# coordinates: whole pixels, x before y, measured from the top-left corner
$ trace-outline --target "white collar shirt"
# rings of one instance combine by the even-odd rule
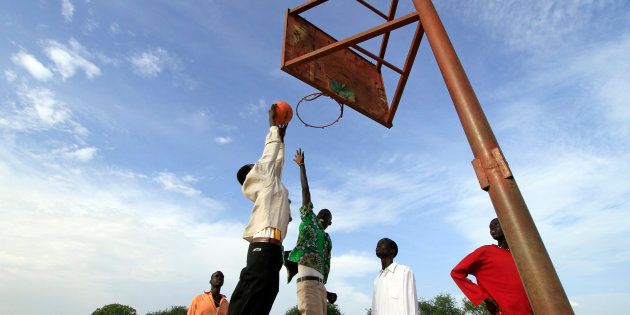
[[[247,241],[251,242],[256,233],[269,228],[276,228],[280,230],[281,234],[280,241],[285,238],[288,224],[290,220],[290,211],[288,197],[288,190],[282,183],[281,179],[285,150],[284,144],[281,140],[277,126],[271,126],[265,140],[265,144],[262,156],[255,164],[246,177],[242,189],[243,194],[254,203],[251,216],[243,236]]]
[[[372,304],[372,315],[415,315],[419,314],[417,295],[414,275],[409,267],[392,262],[388,267],[381,271],[374,281],[373,297]]]

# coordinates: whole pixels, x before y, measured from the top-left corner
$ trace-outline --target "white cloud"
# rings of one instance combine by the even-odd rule
[[[204,109],[189,113],[186,113],[176,119],[177,122],[184,126],[192,129],[198,132],[202,132],[208,130],[212,127],[217,124],[214,119],[214,115],[207,109]]]
[[[215,142],[219,144],[227,144],[232,142],[234,140],[230,137],[215,137]]]
[[[66,168],[51,168],[20,153],[24,148],[12,146],[4,140],[0,145],[0,200],[2,206],[2,219],[0,223],[0,239],[4,245],[0,251],[0,280],[4,285],[0,287],[0,295],[7,297],[44,289],[49,293],[40,299],[40,303],[32,303],[18,298],[0,305],[0,314],[42,314],[58,308],[67,314],[88,314],[104,304],[117,302],[132,305],[142,314],[174,305],[187,305],[192,297],[206,288],[211,271],[221,269],[226,275],[224,292],[232,292],[244,263],[247,244],[240,236],[243,228],[242,224],[220,220],[206,204],[166,195],[154,187],[150,180],[140,174],[108,168],[98,169],[80,167],[79,172]],[[142,286],[143,295],[133,294]],[[70,303],[68,297],[82,296]]]
[[[33,89],[26,92],[24,95],[35,111],[35,115],[42,122],[51,126],[65,122],[69,119],[71,114],[69,110],[58,101],[51,90],[45,89]]]
[[[366,277],[370,280],[377,275],[380,269],[380,262],[375,256],[364,253],[349,252],[344,254],[333,256],[331,260],[331,271],[328,282],[326,286],[328,291],[337,293],[339,297],[344,297],[338,300],[338,304],[343,311],[347,314],[363,314],[367,308],[371,306],[372,297],[371,296],[371,287],[367,288],[361,286],[357,280]]]
[[[45,51],[48,57],[54,62],[56,71],[59,72],[64,80],[73,76],[74,76],[77,70],[81,70],[85,73],[86,77],[90,79],[101,74],[101,69],[87,59],[90,55],[81,44],[72,37],[69,41],[69,47],[55,41],[51,40],[46,43]]]
[[[162,171],[153,179],[157,182],[160,183],[165,190],[171,191],[183,194],[192,197],[201,195],[200,191],[190,186],[193,177],[187,176],[181,179],[174,174],[170,172]]]
[[[576,300],[571,302],[576,314],[620,314],[620,310],[624,310],[622,313],[628,308],[628,301],[630,301],[630,293],[610,291],[612,292],[606,292],[581,295],[573,297],[571,298]]]
[[[439,169],[432,165],[417,163],[418,160],[429,161],[427,157],[418,157],[413,163],[399,162],[395,168],[391,166],[381,171],[372,168],[368,171],[356,169],[343,173],[330,172],[324,180],[311,180],[310,187],[313,200],[317,202],[316,207],[323,207],[331,209],[334,213],[335,223],[330,229],[334,231],[350,231],[375,225],[391,224],[399,221],[402,214],[421,209],[426,205],[442,202],[447,198],[440,191],[448,189],[448,183],[445,177],[439,178],[436,174],[449,172],[445,169]],[[384,191],[388,196],[396,196],[396,198],[383,198]],[[426,185],[426,181],[430,181],[432,185]],[[407,176],[412,172],[415,176]],[[300,191],[295,187],[293,191]]]
[[[110,24],[109,30],[111,34],[116,34],[120,33],[121,29],[119,24],[114,22],[115,23]]]
[[[88,34],[92,32],[98,28],[100,23],[96,20],[95,16],[94,9],[90,7],[90,8],[87,9],[87,16],[88,16],[85,20],[83,25],[81,27],[82,31],[86,34]]]
[[[87,34],[92,32],[98,28],[99,27],[99,23],[93,18],[87,18],[85,22],[81,28],[83,32]]]
[[[353,278],[361,277],[367,275],[376,275],[380,269],[380,262],[378,258],[376,258],[374,254],[351,252],[344,254],[335,256],[331,258],[331,276],[338,280],[347,280]]]
[[[130,58],[130,61],[136,73],[144,77],[157,77],[171,62],[171,58],[168,52],[161,48],[157,48],[150,51],[143,52],[135,55]]]
[[[24,68],[35,78],[40,81],[46,81],[52,78],[53,74],[50,69],[45,66],[33,56],[24,52],[20,52],[13,55],[11,59],[15,64],[20,66]]]
[[[452,1],[449,5],[460,15],[480,26],[485,28],[492,36],[506,42],[513,48],[530,51],[546,51],[551,47],[556,47],[572,41],[570,34],[574,34],[583,29],[598,27],[598,14],[605,10],[623,9],[624,2],[616,0],[603,0],[599,1],[585,0],[568,0],[530,1],[524,2],[516,0],[475,0],[471,1]]]
[[[53,91],[45,88],[36,88],[22,87],[17,90],[17,99],[4,109],[0,109],[0,128],[24,132],[57,129],[70,133],[80,138],[87,136],[89,132],[86,128],[73,119],[71,110],[65,106],[63,102],[57,99]]]
[[[5,70],[4,72],[5,76],[5,80],[6,79],[8,83],[12,83],[17,77],[17,74],[14,72],[10,70]]]
[[[181,59],[175,54],[169,52],[165,49],[159,47],[157,48],[133,54],[127,58],[133,68],[133,72],[138,75],[145,78],[155,78],[168,72],[171,77],[173,85],[177,87],[183,87],[189,90],[193,90],[197,88],[198,82],[183,71],[184,68]]]
[[[63,153],[63,156],[67,159],[75,160],[83,162],[86,162],[92,160],[96,154],[98,150],[96,147],[83,147],[85,148],[81,148],[74,150],[70,150]]]
[[[598,43],[588,47],[571,61],[572,66],[567,74],[577,77],[583,78],[582,84],[586,86],[598,97],[599,103],[593,105],[600,109],[607,117],[612,122],[620,125],[619,131],[625,135],[630,134],[630,107],[628,104],[630,97],[627,92],[627,87],[630,86],[630,63],[627,59],[627,53],[630,49],[630,32],[626,32],[624,35],[605,43]]]
[[[256,117],[258,117],[268,109],[270,105],[263,99],[259,99],[257,104],[248,104],[246,105],[244,110],[239,112],[239,116],[243,118]]]
[[[64,18],[67,22],[71,21],[75,10],[74,5],[69,1],[71,0],[62,0],[61,5],[62,14]]]

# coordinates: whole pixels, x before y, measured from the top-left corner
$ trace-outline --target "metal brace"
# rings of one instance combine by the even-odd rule
[[[485,171],[494,168],[498,168],[503,178],[508,178],[513,176],[513,175],[505,158],[500,149],[497,147],[493,149],[492,148],[491,152],[493,159],[489,165],[486,166],[485,167],[480,159],[476,158],[471,161],[474,170],[478,179],[481,189],[486,191],[489,189],[490,185],[488,177]]]

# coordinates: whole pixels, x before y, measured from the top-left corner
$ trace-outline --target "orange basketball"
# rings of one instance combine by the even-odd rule
[[[291,107],[287,102],[281,101],[277,101],[276,103],[275,101],[276,107],[275,121],[276,125],[288,125],[288,124],[292,118],[293,112]]]

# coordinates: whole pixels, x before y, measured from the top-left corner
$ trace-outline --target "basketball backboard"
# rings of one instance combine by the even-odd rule
[[[394,20],[396,2],[392,3],[389,15],[379,14],[388,21],[374,28],[343,40],[340,42],[298,14],[326,1],[312,1],[305,5],[287,11],[286,15],[282,61],[282,70],[308,84],[341,103],[348,106],[388,128],[392,127],[393,118],[423,34],[421,24],[417,23],[417,28],[404,68],[400,69],[383,59],[390,31],[418,21],[417,14],[412,13]],[[388,100],[381,70],[382,64],[401,74],[400,79],[390,106]],[[358,46],[361,42],[384,34],[380,55],[378,56]],[[370,61],[356,51],[374,59],[376,63]]]

